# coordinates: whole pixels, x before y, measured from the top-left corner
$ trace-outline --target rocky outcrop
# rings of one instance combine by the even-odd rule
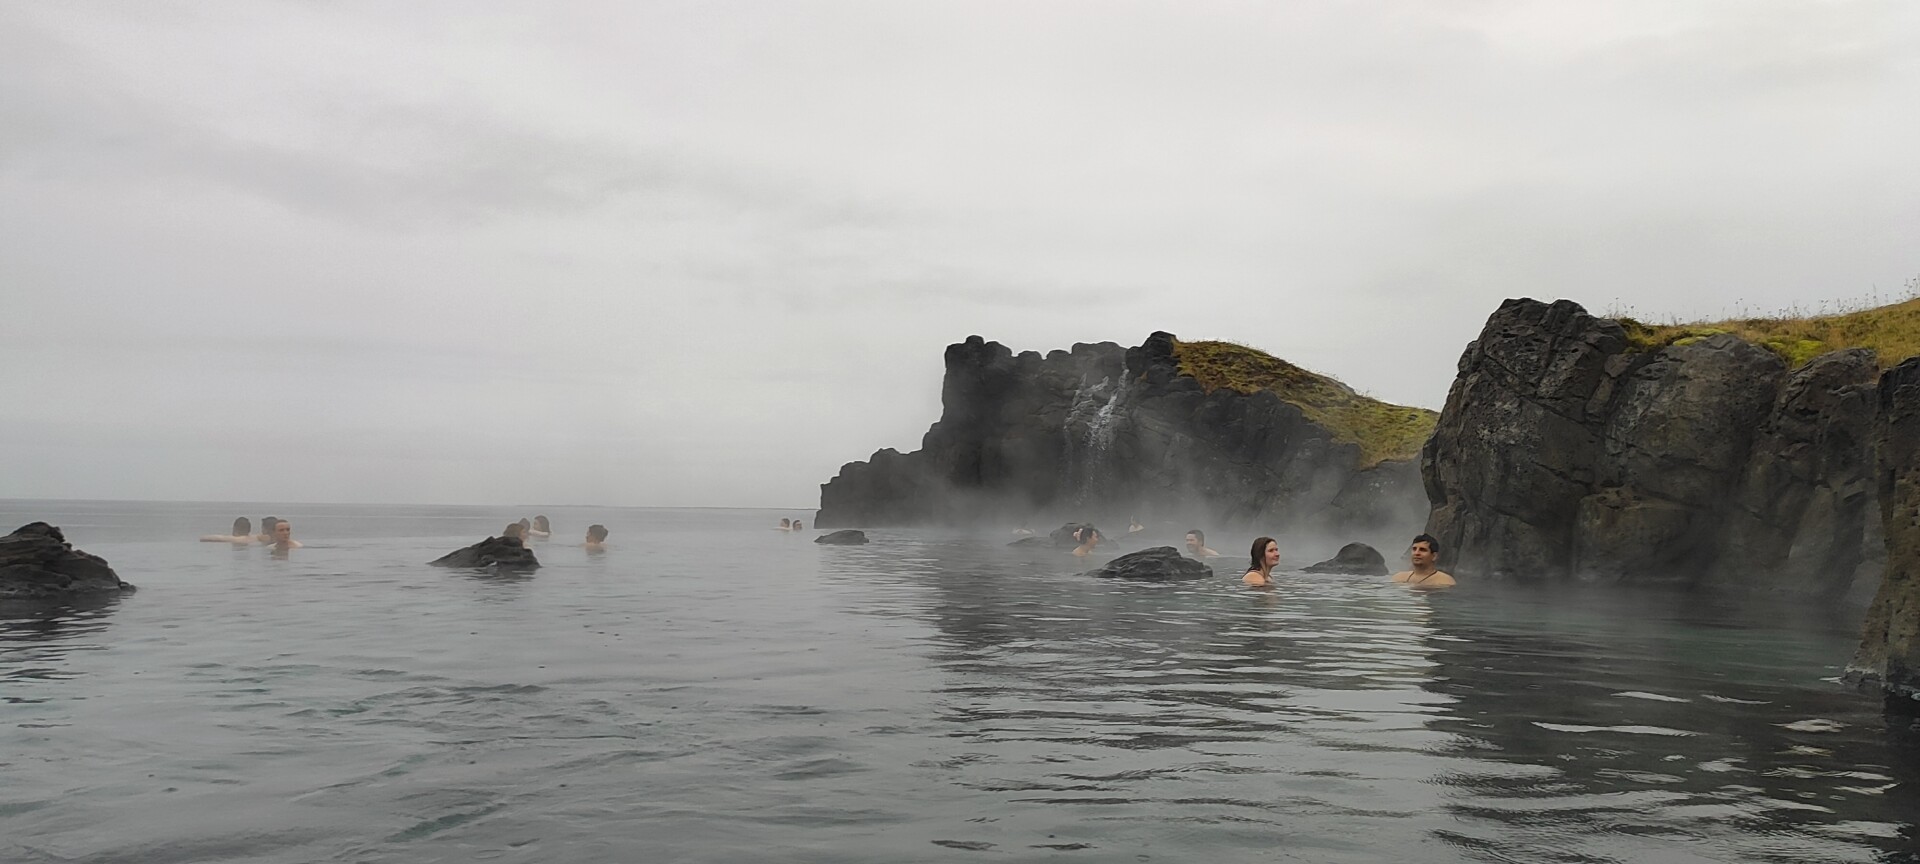
[[[1333,558],[1305,567],[1303,572],[1372,576],[1390,575],[1383,555],[1371,546],[1361,543],[1349,543],[1341,548]]]
[[[32,522],[0,538],[0,599],[40,599],[90,595],[133,590],[133,586],[121,580],[104,559],[73,548],[59,529],[44,522]]]
[[[1211,567],[1200,561],[1184,556],[1172,546],[1160,546],[1125,554],[1094,570],[1081,574],[1097,578],[1112,578],[1141,581],[1184,581],[1208,578],[1214,575]]]
[[[1658,347],[1635,345],[1618,322],[1589,315],[1575,303],[1508,300],[1490,317],[1478,340],[1467,346],[1438,427],[1422,453],[1422,474],[1433,509],[1428,524],[1452,570],[1473,575],[1533,580],[1582,579],[1710,585],[1723,584],[1831,598],[1847,593],[1868,554],[1868,512],[1873,500],[1870,432],[1877,365],[1871,352],[1835,351],[1793,371],[1773,352],[1725,334]]]
[[[869,541],[865,533],[859,530],[846,529],[832,532],[818,537],[813,541],[817,544],[834,545],[866,545]]]
[[[1881,685],[1892,695],[1920,701],[1920,358],[1912,358],[1884,373],[1879,382],[1876,432],[1878,451],[1877,493],[1887,555],[1886,570],[1863,627],[1862,642],[1847,672],[1851,680]]]
[[[453,552],[431,562],[432,566],[479,569],[530,570],[538,568],[540,564],[532,551],[516,537],[490,537],[473,545]]]
[[[972,337],[947,348],[942,415],[912,454],[882,449],[866,462],[849,463],[823,488],[817,524],[828,527],[958,523],[1029,518],[1041,514],[1120,520],[1132,514],[1206,514],[1215,524],[1282,525],[1302,531],[1401,531],[1425,519],[1415,459],[1364,464],[1359,445],[1347,443],[1270,390],[1244,394],[1226,386],[1209,390],[1181,369],[1174,336],[1156,332],[1137,348],[1124,349],[1114,343],[1082,344],[1044,356]]]

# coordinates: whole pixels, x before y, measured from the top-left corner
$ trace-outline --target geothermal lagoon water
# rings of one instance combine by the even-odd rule
[[[1920,852],[1920,743],[1882,718],[1879,701],[1833,683],[1854,644],[1857,616],[1617,591],[1576,595],[1478,584],[1431,597],[1367,579],[1286,574],[1272,594],[1242,590],[1232,556],[1208,584],[1117,584],[1074,577],[1084,561],[1003,548],[1007,535],[874,530],[868,547],[825,547],[769,529],[786,511],[739,511],[0,502],[1,531],[37,517],[62,526],[78,547],[107,557],[140,593],[90,608],[7,608],[0,616],[0,860],[23,862],[822,861],[1806,862],[1913,861]],[[559,539],[535,545],[545,567],[529,578],[438,570],[423,563],[534,511],[552,516]],[[284,560],[193,539],[269,513],[293,519],[305,547]],[[609,553],[589,557],[576,539],[592,521],[612,528]],[[1331,550],[1287,550],[1287,567]]]

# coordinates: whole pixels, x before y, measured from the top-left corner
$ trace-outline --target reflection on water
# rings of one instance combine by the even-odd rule
[[[94,541],[143,592],[112,606],[0,616],[0,850],[20,861],[464,861],[1029,859],[1589,862],[1593,861],[1915,861],[1919,735],[1831,681],[1853,638],[1844,622],[1641,595],[1574,596],[1474,587],[1432,596],[1356,578],[1283,575],[1275,592],[1244,591],[1231,573],[1207,583],[1127,584],[1076,578],[1087,562],[951,537],[875,531],[868,547],[823,547],[766,529],[779,512],[553,510],[560,530],[605,521],[622,543],[602,556],[568,545],[535,545],[545,567],[530,577],[481,578],[420,563],[478,537],[344,530],[283,561],[153,539]],[[408,519],[494,525],[515,514],[448,508]],[[139,513],[101,513],[101,524],[144,525]]]

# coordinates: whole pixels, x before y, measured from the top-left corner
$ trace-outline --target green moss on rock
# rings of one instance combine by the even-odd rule
[[[1713,335],[1729,333],[1774,352],[1792,367],[1798,367],[1823,354],[1849,348],[1872,348],[1883,369],[1920,354],[1920,298],[1894,304],[1831,316],[1734,319],[1722,322],[1651,325],[1627,317],[1619,320],[1633,349],[1654,350],[1670,345],[1687,345]]]
[[[1250,347],[1223,341],[1178,342],[1174,346],[1181,373],[1195,379],[1208,392],[1224,387],[1245,394],[1268,390],[1299,409],[1311,420],[1331,432],[1335,441],[1359,446],[1361,467],[1371,467],[1384,461],[1414,458],[1434,430],[1439,414],[1431,410],[1390,404],[1359,394],[1338,380],[1315,373]]]

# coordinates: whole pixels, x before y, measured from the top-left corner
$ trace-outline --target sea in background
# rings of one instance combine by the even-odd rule
[[[0,859],[9,862],[711,862],[772,861],[1849,862],[1920,862],[1920,736],[1836,680],[1857,639],[1858,614],[1759,601],[1737,604],[1629,589],[1565,591],[1476,583],[1429,595],[1362,578],[1284,573],[1271,593],[1239,586],[1241,536],[1216,537],[1219,578],[1191,584],[1124,584],[1076,576],[1090,564],[1057,552],[1006,549],[1007,532],[870,531],[870,546],[828,547],[771,528],[806,511],[748,510],[0,501],[0,532],[37,518],[61,526],[77,547],[106,557],[138,593],[79,607],[0,605]],[[424,563],[536,512],[552,517],[556,537],[533,545],[545,567],[528,576],[440,570]],[[305,547],[278,561],[261,548],[194,542],[200,534],[225,533],[235,515],[289,517]],[[578,542],[593,521],[612,529],[607,553],[590,556]],[[1283,570],[1333,550],[1287,550]],[[1183,526],[1148,532],[1176,546]]]

